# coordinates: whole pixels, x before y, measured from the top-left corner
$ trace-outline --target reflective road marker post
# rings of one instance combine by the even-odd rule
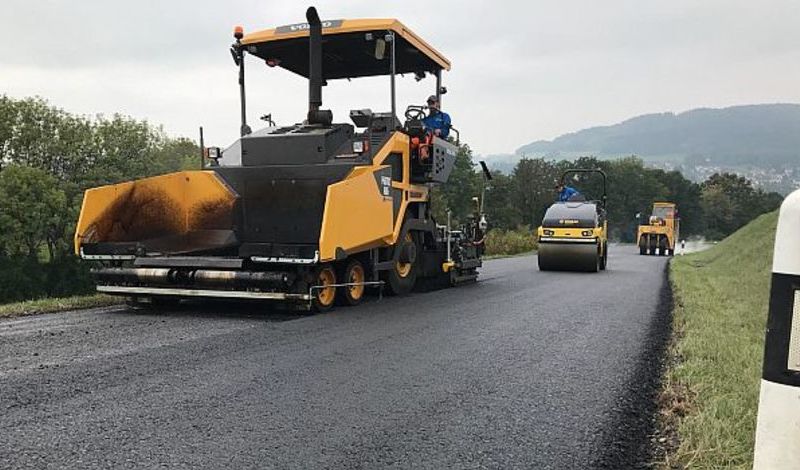
[[[774,248],[772,277],[757,425],[755,445],[754,470],[791,469],[800,469],[800,190],[796,190],[785,199],[781,206]]]

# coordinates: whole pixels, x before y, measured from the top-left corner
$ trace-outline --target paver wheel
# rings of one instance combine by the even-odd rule
[[[352,285],[339,287],[339,291],[337,297],[338,302],[344,305],[356,305],[362,301],[366,290],[363,283],[366,281],[366,274],[364,266],[359,260],[354,258],[350,260],[340,272],[339,278],[342,284],[354,284]]]
[[[394,268],[387,271],[385,277],[386,277],[387,293],[390,295],[401,295],[409,293],[414,287],[416,281],[418,269],[418,246],[410,230],[405,236],[399,247],[400,251],[399,260],[394,264]]]
[[[321,312],[329,310],[334,304],[336,297],[337,288],[332,286],[337,283],[335,271],[331,265],[326,264],[321,266],[315,271],[314,280],[315,286],[319,286],[312,291],[312,306],[316,311]]]

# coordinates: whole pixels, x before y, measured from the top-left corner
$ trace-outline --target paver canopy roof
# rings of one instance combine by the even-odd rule
[[[383,75],[391,74],[390,61],[391,48],[389,44],[377,45],[389,31],[394,32],[396,40],[396,73],[433,72],[450,69],[450,62],[440,53],[396,19],[360,19],[356,20],[322,20],[323,79],[336,79]],[[268,64],[281,67],[305,77],[309,76],[309,59],[308,52],[309,28],[307,22],[250,33],[244,36],[241,42],[249,53],[265,60]]]

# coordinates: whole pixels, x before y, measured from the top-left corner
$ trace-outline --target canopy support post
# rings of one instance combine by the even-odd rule
[[[396,68],[396,38],[393,31],[389,31],[385,39],[391,43],[391,50],[390,65],[391,69],[390,74],[391,102],[392,119],[396,118],[396,86],[395,82]]]
[[[435,93],[440,109],[442,108],[441,103],[441,94],[442,86],[441,88],[442,76],[442,70],[437,68],[436,73],[436,93]]]
[[[240,135],[243,136],[250,134],[252,132],[246,121],[246,104],[245,79],[244,50],[238,37],[236,51],[238,55],[239,76],[240,96],[240,104],[241,120]]]
[[[199,136],[200,158],[200,169],[204,169],[205,165],[205,154],[204,137],[203,128],[201,125],[199,128]]]

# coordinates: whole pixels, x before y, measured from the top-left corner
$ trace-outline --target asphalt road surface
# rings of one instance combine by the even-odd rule
[[[265,311],[260,306],[197,305],[159,314],[118,307],[0,321],[0,468],[153,468],[158,466],[196,468],[627,468],[642,464],[653,411],[652,402],[668,320],[665,258],[634,255],[635,247],[614,247],[610,254],[609,271],[594,274],[538,272],[535,256],[487,261],[478,284],[382,300],[311,317]]]

